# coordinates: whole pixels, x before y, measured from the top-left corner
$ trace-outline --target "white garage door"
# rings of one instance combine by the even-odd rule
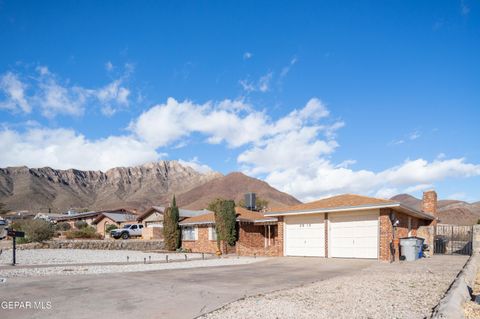
[[[379,215],[378,211],[369,211],[367,212],[360,212],[338,213],[329,215],[329,251],[331,257],[352,258],[378,258],[378,238],[379,226],[378,221]]]
[[[324,216],[323,214],[317,214],[313,215],[285,216],[285,256],[317,256],[321,257],[325,256],[325,239]]]

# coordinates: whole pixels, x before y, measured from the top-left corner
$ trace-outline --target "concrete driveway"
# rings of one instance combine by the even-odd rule
[[[247,265],[124,273],[93,275],[56,276],[21,278],[9,278],[6,283],[0,283],[0,318],[127,318],[192,318],[244,297],[297,286],[356,272],[376,262],[367,260],[328,259],[318,258],[290,258],[275,258]],[[51,302],[50,309],[39,310],[29,309],[6,310],[8,301],[30,302],[48,308]]]

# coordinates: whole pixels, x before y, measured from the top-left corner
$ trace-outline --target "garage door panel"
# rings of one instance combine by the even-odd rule
[[[314,215],[307,215],[289,216],[285,217],[285,255],[290,256],[325,256],[325,237],[324,214],[316,214]]]
[[[378,212],[373,212],[367,212],[345,213],[331,214],[329,217],[329,225],[330,239],[329,243],[330,249],[330,254],[332,257],[351,258],[378,258]]]

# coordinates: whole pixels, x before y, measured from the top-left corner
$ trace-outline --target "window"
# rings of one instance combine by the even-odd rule
[[[139,229],[142,229],[143,227],[143,225],[139,225]]]
[[[137,225],[134,225],[130,228],[133,229],[137,229]]]
[[[217,235],[216,231],[215,226],[209,226],[209,240],[217,240]]]
[[[182,228],[182,240],[196,240],[196,227],[191,226],[187,226]]]

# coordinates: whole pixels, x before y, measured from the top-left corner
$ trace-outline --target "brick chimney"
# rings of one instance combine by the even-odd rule
[[[437,193],[433,190],[430,190],[423,192],[422,207],[422,211],[429,214],[435,216],[433,217],[437,217]]]

